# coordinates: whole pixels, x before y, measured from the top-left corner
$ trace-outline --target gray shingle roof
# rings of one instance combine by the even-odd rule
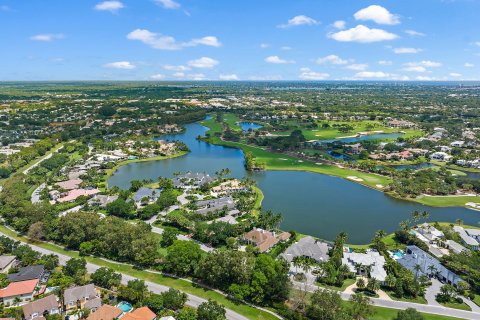
[[[40,279],[44,273],[45,270],[43,265],[36,265],[34,266],[29,266],[21,268],[20,268],[18,273],[13,273],[8,275],[8,278],[10,282],[16,282],[35,279]]]

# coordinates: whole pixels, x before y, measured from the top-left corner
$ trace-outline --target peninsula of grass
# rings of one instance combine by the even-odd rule
[[[262,320],[278,320],[277,317],[269,313],[242,303],[235,303],[220,293],[216,291],[200,287],[189,281],[172,277],[169,277],[159,273],[144,270],[140,270],[128,264],[119,263],[92,256],[84,256],[87,262],[103,267],[107,267],[124,274],[143,280],[155,283],[169,287],[206,299],[211,299],[225,306],[225,307],[242,315],[249,319]],[[74,258],[81,257],[77,251],[67,250],[55,244],[39,241],[32,241],[25,237],[19,235],[15,232],[0,224],[0,232],[16,240],[33,245],[64,255]]]
[[[237,124],[241,121],[240,120],[237,115],[229,113],[223,115],[223,119],[227,124],[229,128],[233,131],[237,131],[238,132],[242,131],[241,127]]]

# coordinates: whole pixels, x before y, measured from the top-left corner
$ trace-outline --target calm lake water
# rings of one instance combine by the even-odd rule
[[[395,139],[400,137],[404,134],[400,133],[376,133],[378,134],[361,135],[363,136],[353,137],[343,138],[327,140],[318,140],[317,142],[322,144],[329,143],[339,142],[344,143],[355,143],[360,141],[386,139]]]
[[[250,129],[252,130],[256,130],[262,128],[263,126],[259,124],[251,122],[240,122],[237,124],[241,127],[242,131],[249,131]]]
[[[397,229],[399,222],[408,218],[413,210],[429,211],[431,221],[446,221],[453,222],[457,219],[462,219],[467,224],[476,225],[480,220],[480,212],[458,207],[452,208],[433,208],[405,201],[396,200],[377,191],[343,179],[314,173],[290,171],[269,171],[250,174],[245,171],[243,165],[243,155],[241,150],[212,145],[195,139],[208,129],[198,124],[188,124],[184,133],[178,135],[162,136],[161,139],[182,140],[189,146],[192,152],[185,156],[167,160],[133,163],[120,167],[109,180],[109,186],[118,186],[122,188],[128,188],[132,179],[155,179],[160,176],[172,177],[174,172],[206,172],[213,174],[223,168],[229,168],[232,172],[232,176],[240,178],[247,174],[257,181],[265,196],[262,208],[282,213],[284,218],[282,228],[286,230],[292,230],[326,239],[331,240],[341,231],[347,232],[349,236],[348,242],[359,244],[369,242],[375,231],[381,229],[391,232]]]

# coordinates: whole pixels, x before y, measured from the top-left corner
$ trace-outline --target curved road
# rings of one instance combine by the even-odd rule
[[[53,254],[59,257],[59,261],[61,265],[64,265],[71,257],[46,249],[30,244],[22,242],[22,243],[26,244],[34,250],[43,254]],[[145,281],[145,283],[152,292],[157,293],[168,291],[171,288],[166,286],[155,283],[149,281]],[[196,308],[202,303],[208,300],[187,293],[188,297],[187,305]],[[226,315],[228,319],[237,320],[248,320],[248,318],[237,313],[229,309],[226,309]],[[87,263],[87,270],[90,274],[94,272],[101,267],[91,263]],[[122,273],[122,283],[126,284],[128,281],[138,279],[132,276]],[[1,232],[0,234],[9,238],[16,240],[9,236]]]

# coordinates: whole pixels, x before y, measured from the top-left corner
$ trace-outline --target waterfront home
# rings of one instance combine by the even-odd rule
[[[50,295],[45,297],[26,304],[22,306],[23,314],[25,320],[32,320],[38,318],[44,318],[49,315],[55,315],[61,313],[61,309],[58,301],[56,295]]]
[[[89,315],[87,319],[88,320],[111,320],[118,319],[123,313],[123,312],[120,308],[113,306],[105,304],[100,307],[94,312]]]
[[[89,206],[90,205],[97,206],[101,208],[105,208],[107,204],[113,202],[118,199],[118,196],[116,195],[103,195],[97,194],[92,198],[88,201]]]
[[[345,145],[345,149],[347,153],[352,154],[360,154],[364,149],[360,143],[356,143],[356,144]]]
[[[223,197],[215,199],[197,201],[195,204],[197,207],[196,213],[204,215],[211,213],[214,213],[225,209],[227,210],[231,210],[235,208],[235,204],[234,199],[230,196],[226,196],[228,197]]]
[[[442,152],[435,152],[431,154],[430,157],[432,160],[445,161],[449,161],[452,157],[453,156],[446,154],[448,153]]]
[[[99,189],[73,189],[75,190],[71,190],[63,197],[56,199],[56,201],[61,203],[64,202],[68,202],[73,201],[80,197],[81,196],[89,196],[94,195],[101,192],[100,191]]]
[[[10,306],[18,303],[22,303],[32,301],[38,284],[38,279],[29,280],[14,282],[9,283],[7,287],[0,289],[0,298],[5,306]]]
[[[452,252],[457,254],[462,252],[466,252],[469,250],[460,244],[452,240],[446,240],[446,242],[448,249],[452,251]]]
[[[290,263],[291,263],[295,257],[306,257],[314,260],[319,263],[324,262],[329,260],[329,256],[328,254],[330,247],[327,243],[314,238],[310,236],[308,236],[301,239],[297,242],[288,247],[285,252],[280,255]]]
[[[479,230],[471,229],[464,229],[463,227],[459,226],[454,226],[453,229],[456,233],[457,232],[460,237],[463,244],[467,247],[472,250],[478,251],[480,246],[479,239],[480,241],[480,232]]]
[[[433,226],[428,224],[429,223],[425,223],[414,227],[412,231],[416,237],[427,245],[430,253],[439,258],[450,253],[445,247],[445,241],[444,232],[440,231]]]
[[[124,320],[154,320],[158,317],[157,316],[151,309],[145,306],[144,307],[138,308],[131,312],[127,313],[124,314],[121,319]]]
[[[86,302],[95,298],[99,296],[99,294],[95,288],[94,284],[88,284],[86,285],[69,288],[64,291],[64,299],[63,303],[64,303],[65,310],[78,309],[83,309]]]
[[[289,240],[291,234],[287,232],[280,233],[282,234],[277,235],[273,232],[267,231],[259,228],[255,228],[244,235],[243,240],[253,245],[258,248],[260,252],[266,252],[276,244],[281,241]]]
[[[62,189],[66,190],[70,190],[77,189],[79,186],[83,181],[84,180],[77,178],[79,179],[72,179],[64,181],[58,182],[55,184],[58,186]]]
[[[236,192],[246,191],[247,189],[242,183],[242,182],[236,179],[232,179],[224,182],[215,187],[211,188],[211,191],[212,195],[218,196],[219,195],[228,194]]]
[[[391,128],[411,128],[415,126],[416,125],[412,122],[403,120],[401,120],[394,119],[388,122],[387,121],[387,126]]]
[[[173,181],[175,188],[190,189],[198,188],[206,184],[214,181],[216,180],[209,175],[204,173],[194,173],[188,172],[188,173],[181,175],[177,176]]]
[[[33,266],[29,266],[20,268],[17,273],[14,273],[8,274],[8,280],[11,282],[19,282],[29,280],[38,280],[42,283],[44,283],[48,281],[49,273],[45,271],[44,265],[35,265]]]
[[[16,262],[16,258],[15,256],[7,255],[4,255],[0,256],[0,272],[3,273],[7,273],[15,263]]]
[[[440,261],[416,246],[407,246],[405,254],[401,258],[397,260],[400,264],[414,273],[416,277],[421,275],[430,276],[434,276],[444,283],[448,283],[453,285],[457,285],[459,281],[463,280],[459,276],[452,272],[440,263]]]
[[[142,205],[151,203],[155,202],[158,198],[161,192],[161,189],[154,189],[143,187],[141,187],[141,188],[137,190],[133,196],[133,199],[137,206],[137,207],[141,207]]]
[[[358,275],[363,276],[368,276],[377,280],[382,283],[386,280],[387,273],[384,268],[385,262],[385,258],[377,251],[373,250],[369,250],[365,253],[350,252],[351,251],[343,252],[342,263],[348,267],[350,271]]]

